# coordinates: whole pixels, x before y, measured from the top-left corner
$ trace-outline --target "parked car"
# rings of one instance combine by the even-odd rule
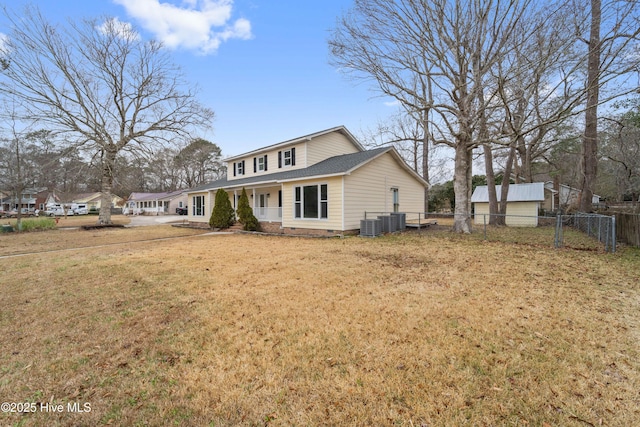
[[[86,205],[82,204],[80,205],[78,205],[74,210],[73,208],[73,213],[76,215],[88,215],[89,211]]]
[[[61,207],[51,207],[45,211],[44,215],[52,217],[55,216],[64,216],[65,214],[65,209]],[[66,212],[66,216],[70,216],[74,215],[73,211],[69,208]]]
[[[181,215],[187,215],[188,213],[188,207],[184,206],[186,207],[180,207],[176,208],[176,214]]]

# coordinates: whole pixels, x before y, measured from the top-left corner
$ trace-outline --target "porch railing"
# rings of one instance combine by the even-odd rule
[[[253,210],[254,214],[258,220],[262,221],[266,221],[281,222],[282,220],[282,208],[274,207],[254,207]]]

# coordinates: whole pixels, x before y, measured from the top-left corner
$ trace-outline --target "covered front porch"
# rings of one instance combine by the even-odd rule
[[[249,201],[249,203],[253,210],[254,215],[260,222],[282,222],[282,185],[271,186],[258,186],[249,188],[245,188]],[[235,188],[227,190],[230,196],[234,210],[237,210],[239,200],[242,193],[242,188]]]

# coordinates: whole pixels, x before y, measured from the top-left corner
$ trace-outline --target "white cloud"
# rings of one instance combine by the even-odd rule
[[[385,101],[384,104],[385,106],[390,107],[395,107],[400,106],[400,102],[398,100],[394,100],[392,101]]]
[[[183,0],[180,6],[157,0],[112,0],[116,3],[124,7],[129,15],[137,21],[145,29],[153,33],[156,38],[170,48],[182,48],[198,50],[205,54],[215,52],[222,42],[232,39],[248,39],[252,38],[250,21],[241,18],[231,22],[231,16],[233,0]]]
[[[98,28],[104,33],[113,33],[120,36],[122,38],[133,38],[138,39],[139,35],[135,32],[131,24],[123,22],[116,18],[113,18],[105,22]]]

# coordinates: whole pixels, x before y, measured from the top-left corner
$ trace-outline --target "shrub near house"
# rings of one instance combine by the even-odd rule
[[[209,222],[210,227],[224,229],[232,226],[235,222],[235,213],[230,202],[228,193],[224,189],[220,189],[216,192],[215,203]]]

